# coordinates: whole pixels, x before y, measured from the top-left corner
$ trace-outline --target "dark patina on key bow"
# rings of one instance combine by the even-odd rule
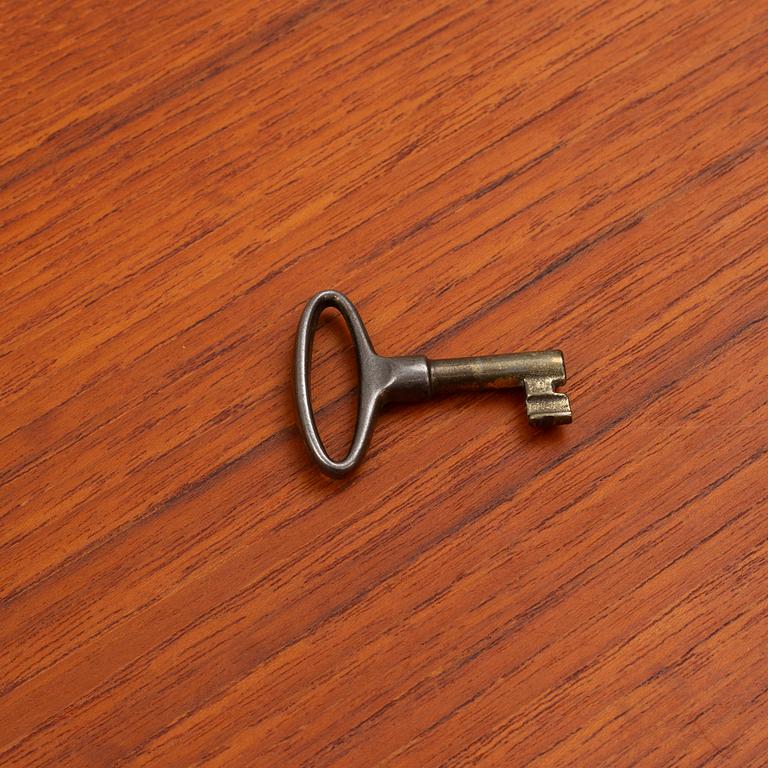
[[[376,417],[381,407],[389,402],[423,400],[438,394],[476,388],[524,388],[528,421],[537,427],[571,423],[572,417],[568,395],[554,391],[566,381],[564,358],[559,350],[437,360],[430,360],[423,356],[384,357],[376,353],[357,310],[344,294],[330,290],[318,293],[306,305],[299,323],[295,351],[295,395],[299,424],[312,458],[326,474],[337,477],[352,471],[360,464],[370,441]],[[359,393],[357,422],[350,450],[344,459],[336,461],[329,456],[320,437],[314,417],[310,393],[310,374],[313,338],[321,313],[327,308],[337,308],[347,324],[355,344],[359,381]]]

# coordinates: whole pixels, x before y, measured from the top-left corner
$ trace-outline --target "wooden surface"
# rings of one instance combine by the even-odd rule
[[[442,2],[72,2],[4,3],[1,43],[0,219],[0,766],[52,766],[736,766],[768,766],[768,363],[768,4],[764,2]],[[528,428],[517,393],[470,395],[392,410],[381,419],[362,470],[348,482],[325,479],[310,464],[293,419],[290,368],[296,322],[309,296],[332,286],[356,302],[379,352],[444,356],[560,346],[566,354],[575,423],[546,434]],[[315,354],[319,421],[337,453],[346,446],[355,407],[353,355],[336,322],[324,323]]]

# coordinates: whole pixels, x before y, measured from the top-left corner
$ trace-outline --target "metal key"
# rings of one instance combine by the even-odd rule
[[[306,305],[299,324],[295,352],[295,397],[300,427],[312,457],[322,471],[334,477],[342,476],[359,466],[369,444],[377,414],[383,405],[391,402],[423,400],[439,394],[469,389],[524,387],[528,420],[532,425],[546,426],[570,423],[572,416],[568,395],[553,390],[567,381],[563,355],[559,350],[439,360],[430,360],[423,356],[384,357],[376,354],[359,314],[346,296],[335,290],[319,292]],[[344,460],[336,461],[329,456],[319,435],[312,408],[310,393],[310,374],[313,339],[322,310],[336,307],[347,324],[355,344],[360,388],[356,428],[350,449]]]

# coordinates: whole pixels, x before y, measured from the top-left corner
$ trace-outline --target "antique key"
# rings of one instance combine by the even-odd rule
[[[299,424],[312,457],[323,472],[336,477],[349,473],[360,464],[370,441],[376,416],[383,405],[389,402],[423,400],[437,394],[476,388],[524,387],[528,420],[532,425],[545,426],[571,423],[572,417],[568,395],[553,390],[567,381],[563,355],[559,350],[439,360],[430,360],[423,356],[384,357],[376,354],[359,314],[347,297],[340,292],[329,290],[316,294],[305,307],[298,328],[295,352],[295,395]],[[314,418],[310,394],[310,373],[313,338],[322,310],[335,307],[345,320],[355,343],[359,381],[359,396],[356,428],[350,450],[344,459],[336,461],[329,456],[320,437]]]

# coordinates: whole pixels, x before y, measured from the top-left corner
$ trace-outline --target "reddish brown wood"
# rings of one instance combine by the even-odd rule
[[[768,303],[768,6],[761,2],[336,2],[104,3],[6,2],[0,31],[0,307],[0,762],[2,766],[290,766],[758,766],[768,764],[768,421],[766,348]],[[519,399],[503,393],[464,396],[397,409],[381,419],[363,469],[349,481],[330,481],[312,468],[295,427],[289,387],[293,335],[302,306],[315,290],[344,290],[358,306],[380,352],[447,356],[560,346],[566,352],[575,422],[550,434],[528,428]],[[354,363],[348,343],[331,322],[319,334],[315,374],[320,421],[335,450],[342,451],[354,421]]]

